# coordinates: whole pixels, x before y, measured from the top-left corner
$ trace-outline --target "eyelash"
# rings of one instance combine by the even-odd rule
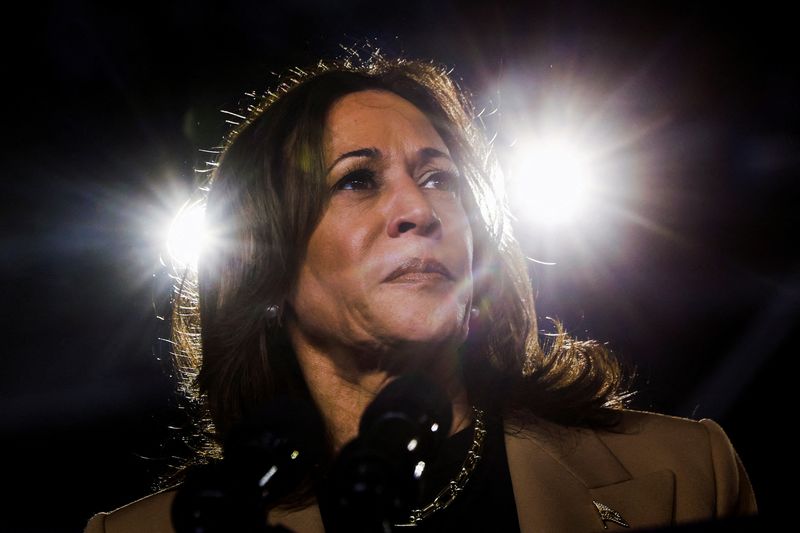
[[[375,172],[368,168],[358,168],[346,173],[332,188],[332,192],[343,190],[370,190],[376,188],[375,177]],[[419,184],[422,188],[430,188],[425,186],[433,180],[437,179],[444,182],[444,187],[432,187],[444,191],[459,193],[460,185],[457,173],[450,171],[440,170],[428,173],[426,178]],[[369,187],[357,187],[347,186],[357,182],[369,183]]]
[[[441,170],[443,171],[434,171],[428,174],[426,179],[422,184],[423,186],[434,179],[440,180],[444,182],[444,187],[437,187],[437,189],[458,194],[460,190],[460,182],[459,177],[455,172]]]
[[[366,188],[358,188],[346,187],[346,185],[357,181],[364,182],[369,181],[371,186],[368,188],[374,188],[375,183],[374,179],[375,173],[371,170],[367,168],[358,168],[346,173],[332,188],[333,191],[344,190],[363,190]]]

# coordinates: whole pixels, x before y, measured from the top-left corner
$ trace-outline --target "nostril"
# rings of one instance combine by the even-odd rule
[[[417,225],[411,222],[401,222],[398,227],[398,232],[400,233],[404,233],[413,229],[414,229]]]

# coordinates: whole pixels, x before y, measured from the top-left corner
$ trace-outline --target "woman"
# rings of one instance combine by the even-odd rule
[[[174,317],[177,362],[207,424],[211,454],[249,412],[277,397],[309,398],[322,416],[328,453],[314,482],[302,486],[269,513],[269,521],[296,531],[323,531],[328,520],[316,497],[329,465],[340,449],[357,435],[360,415],[380,390],[398,375],[419,371],[442,386],[453,405],[451,435],[431,469],[421,508],[409,519],[425,530],[574,531],[652,527],[756,513],[755,498],[742,465],[722,429],[711,420],[694,421],[623,409],[627,398],[620,364],[597,343],[569,340],[560,329],[547,350],[540,346],[527,267],[510,228],[496,168],[466,100],[442,68],[423,62],[386,59],[375,53],[365,63],[349,59],[308,72],[295,70],[277,93],[269,93],[228,138],[209,183],[206,216],[215,243],[200,260],[196,285],[190,278],[182,281]],[[170,531],[169,509],[176,490],[167,490],[91,520],[86,531]]]

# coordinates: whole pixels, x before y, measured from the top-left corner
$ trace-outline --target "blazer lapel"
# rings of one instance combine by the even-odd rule
[[[621,515],[631,528],[648,528],[671,525],[674,505],[674,473],[669,470],[660,470],[634,479],[601,487],[589,489],[593,501],[599,502],[613,509]],[[613,522],[606,522],[609,530],[613,530]]]
[[[521,533],[608,531],[632,529],[671,524],[673,510],[674,474],[668,470],[656,471],[634,479],[592,429],[568,428],[540,420],[534,423],[517,424],[506,423],[506,449]]]

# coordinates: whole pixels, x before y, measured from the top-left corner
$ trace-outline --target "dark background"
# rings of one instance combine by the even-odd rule
[[[500,107],[499,119],[509,121],[558,93],[590,94],[592,119],[635,134],[608,158],[610,192],[602,205],[583,215],[583,228],[550,233],[520,227],[527,254],[557,266],[534,265],[539,315],[560,317],[574,335],[603,340],[640,371],[634,407],[696,418],[712,417],[725,428],[748,469],[764,516],[776,516],[789,501],[775,486],[793,462],[788,443],[793,424],[794,360],[800,310],[798,275],[798,69],[795,22],[778,3],[761,2],[734,8],[728,3],[662,2],[404,2],[396,5],[354,1],[338,4],[307,0],[292,3],[252,2],[66,2],[11,8],[4,14],[5,143],[3,171],[0,273],[3,337],[0,365],[0,422],[5,491],[0,530],[79,531],[92,513],[111,509],[146,494],[178,449],[170,425],[181,425],[165,343],[169,328],[156,317],[167,310],[169,280],[159,262],[159,232],[192,188],[193,168],[204,166],[200,149],[214,147],[226,129],[220,109],[235,110],[243,92],[275,83],[270,73],[339,54],[339,46],[370,38],[387,52],[434,59],[451,66],[480,105]],[[518,90],[501,89],[514,80]]]

